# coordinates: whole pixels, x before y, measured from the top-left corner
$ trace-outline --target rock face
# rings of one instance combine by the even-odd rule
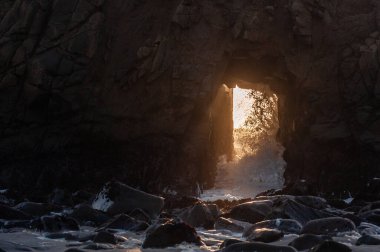
[[[145,190],[196,188],[196,184],[207,186],[212,185],[218,151],[214,143],[222,141],[215,126],[217,115],[209,109],[222,83],[232,88],[240,80],[245,82],[245,88],[254,88],[256,83],[267,85],[279,96],[280,129],[279,140],[287,148],[284,157],[288,165],[285,174],[287,182],[305,179],[321,191],[338,190],[342,188],[354,191],[367,182],[368,177],[379,176],[380,129],[379,110],[380,91],[378,50],[379,46],[380,4],[375,0],[347,0],[344,5],[337,1],[283,0],[261,1],[237,0],[206,1],[194,0],[169,1],[79,0],[57,0],[53,1],[3,0],[0,5],[0,140],[1,184],[24,191],[45,190],[54,186],[73,189],[84,186],[97,187],[114,177]]]

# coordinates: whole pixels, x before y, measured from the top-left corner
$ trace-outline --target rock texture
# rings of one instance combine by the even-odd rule
[[[268,1],[232,0],[107,1],[101,0],[3,0],[0,4],[0,140],[1,184],[30,192],[51,189],[55,186],[73,189],[80,187],[96,187],[115,177],[141,189],[150,191],[189,188],[194,192],[198,185],[211,187],[219,151],[214,142],[229,142],[220,140],[214,124],[219,121],[210,107],[222,83],[232,88],[236,83],[245,88],[255,88],[257,83],[268,85],[279,96],[280,130],[277,138],[287,149],[284,155],[287,165],[285,176],[288,183],[304,179],[321,191],[347,190],[356,191],[371,176],[379,175],[380,129],[380,86],[379,82],[380,8],[378,1],[369,0],[355,1],[272,0]]]

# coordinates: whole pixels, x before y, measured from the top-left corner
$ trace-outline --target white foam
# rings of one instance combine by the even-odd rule
[[[106,212],[114,203],[108,196],[108,191],[104,188],[96,197],[92,204],[92,208],[102,211]]]

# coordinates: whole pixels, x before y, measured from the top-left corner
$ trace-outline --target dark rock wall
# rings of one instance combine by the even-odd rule
[[[133,0],[22,0],[4,1],[0,5],[0,152],[2,184],[24,190],[32,188],[39,190],[59,186],[71,188],[94,187],[113,177],[147,190],[182,187],[192,191],[196,184],[212,184],[216,157],[210,138],[212,134],[210,106],[222,83],[232,84],[238,80],[268,84],[280,96],[280,125],[279,139],[287,149],[284,157],[288,163],[286,178],[288,182],[305,178],[323,190],[355,190],[371,176],[379,175],[380,130],[379,37],[380,7],[377,1],[336,0],[332,1],[292,0],[255,1],[251,0],[159,0],[155,1]]]

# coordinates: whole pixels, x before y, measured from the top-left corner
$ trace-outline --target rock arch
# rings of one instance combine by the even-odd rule
[[[379,86],[378,75],[379,7],[376,1],[347,0],[344,5],[337,1],[283,0],[260,1],[238,0],[205,1],[191,0],[172,1],[72,0],[38,1],[19,0],[15,1],[2,1],[0,15],[0,137],[1,183],[27,191],[31,188],[42,190],[56,185],[73,189],[84,186],[94,187],[113,177],[150,191],[171,187],[193,190],[197,183],[206,183],[204,178],[210,176],[213,159],[209,147],[209,108],[222,82],[229,84],[233,78],[246,79],[247,82],[264,81],[280,92],[289,93],[282,105],[280,138],[286,148],[285,159],[288,164],[286,175],[287,183],[305,178],[320,191],[356,190],[370,178],[379,174]]]

